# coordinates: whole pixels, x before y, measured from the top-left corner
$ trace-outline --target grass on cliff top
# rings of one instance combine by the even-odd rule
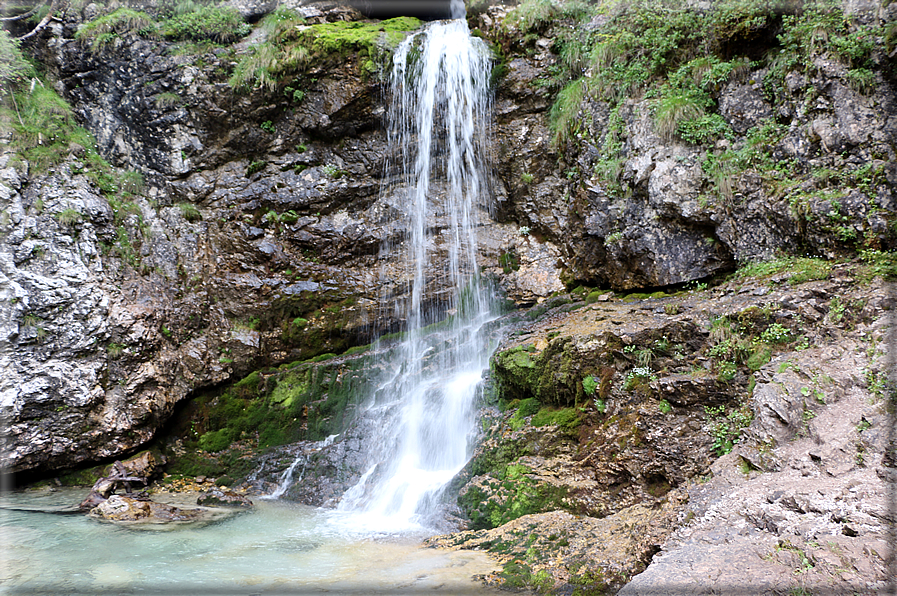
[[[364,75],[372,75],[388,61],[387,57],[409,32],[421,27],[421,20],[411,17],[398,17],[378,22],[340,21],[306,26],[299,15],[287,9],[279,9],[263,20],[262,25],[268,33],[268,40],[249,48],[236,67],[228,83],[235,89],[265,88],[272,91],[284,80],[299,74],[315,59],[340,58],[351,52],[357,52],[360,58],[359,65]]]
[[[16,43],[5,30],[0,29],[0,83],[5,91],[0,97],[0,128],[11,132],[11,147],[19,158],[29,161],[32,172],[40,173],[61,162],[69,156],[74,146],[80,146],[85,150],[86,173],[102,190],[104,181],[112,175],[112,168],[96,151],[96,141],[88,131],[77,124],[73,112],[67,103],[23,56]]]
[[[239,12],[234,7],[213,5],[200,5],[191,2],[181,10],[173,10],[168,18],[158,21],[149,14],[129,8],[121,7],[81,25],[74,36],[83,43],[89,44],[92,50],[97,51],[121,37],[130,34],[148,38],[163,38],[175,41],[212,42],[224,44],[232,43],[246,36],[251,30],[251,26],[245,22]]]

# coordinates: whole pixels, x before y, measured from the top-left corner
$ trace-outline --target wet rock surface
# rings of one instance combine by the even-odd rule
[[[593,585],[628,594],[744,592],[773,594],[795,589],[863,592],[882,588],[887,577],[889,501],[893,469],[887,458],[891,419],[883,386],[893,289],[880,281],[856,283],[863,266],[844,264],[815,281],[790,284],[794,272],[727,282],[713,289],[637,297],[617,296],[594,303],[547,301],[533,321],[522,321],[494,357],[493,374],[510,401],[507,411],[491,411],[491,425],[470,463],[458,478],[459,505],[473,530],[438,538],[435,543],[452,547],[485,549],[500,557],[506,571],[490,581],[558,590],[574,589],[588,575]],[[624,522],[633,542],[619,550],[633,549],[625,563],[575,551],[574,542]],[[740,342],[755,352],[738,356],[729,349]],[[775,332],[790,339],[762,346]]]
[[[571,592],[587,585],[634,594],[666,593],[683,586],[698,594],[729,588],[755,593],[876,591],[887,578],[887,500],[895,466],[887,444],[889,384],[885,348],[894,293],[855,261],[804,283],[794,270],[733,280],[706,291],[678,292],[682,286],[783,252],[838,259],[895,247],[894,82],[883,55],[867,87],[858,90],[848,64],[829,53],[815,53],[806,68],[786,72],[773,95],[764,86],[771,69],[750,64],[712,90],[719,115],[734,135],[703,146],[658,133],[651,97],[627,97],[616,110],[595,95],[584,98],[576,114],[582,125],[565,143],[556,144],[550,110],[557,96],[558,40],[575,26],[560,18],[529,34],[503,23],[510,7],[493,6],[472,16],[484,36],[500,45],[506,73],[497,79],[491,205],[480,214],[480,266],[516,305],[534,305],[495,358],[492,375],[511,409],[490,406],[476,456],[453,485],[472,531],[433,543],[490,550],[502,557],[506,570],[490,582]],[[103,9],[94,4],[56,19],[29,47],[112,165],[140,172],[146,185],[123,193],[94,177],[82,146],[45,172],[4,148],[0,158],[0,398],[5,434],[0,465],[7,471],[42,475],[133,452],[173,421],[172,452],[217,478],[231,472],[267,495],[303,449],[305,481],[291,486],[287,498],[331,507],[367,468],[359,427],[325,450],[310,441],[258,455],[260,444],[283,444],[283,429],[329,434],[343,429],[358,405],[339,392],[366,373],[339,362],[308,383],[315,391],[284,391],[273,399],[277,384],[301,386],[315,356],[346,351],[402,324],[379,299],[407,300],[408,271],[380,252],[383,244],[404,239],[395,194],[380,192],[385,174],[384,89],[376,77],[362,76],[358,54],[314,62],[298,104],[279,90],[236,94],[225,81],[248,44],[178,56],[171,43],[125,34],[97,51],[74,39],[76,27]],[[258,398],[291,415],[261,441],[257,428],[215,428],[208,412],[239,416]],[[96,514],[111,519],[185,521],[191,513],[113,494]],[[328,3],[300,7],[310,24],[361,19],[356,12]],[[752,146],[764,159],[717,178],[706,165]],[[889,22],[896,8],[845,1],[844,10],[859,23]],[[437,245],[449,219],[438,204],[430,222]],[[676,293],[623,298],[613,291],[660,287]],[[604,145],[618,142],[621,147],[609,179]],[[248,3],[240,13],[259,17],[275,7]],[[261,387],[233,384],[261,370]],[[594,33],[609,21],[605,14],[585,24]],[[424,297],[431,304],[442,299],[438,286]],[[583,283],[590,291],[554,296]]]
[[[202,506],[211,507],[219,506],[220,507],[234,507],[243,508],[252,507],[252,501],[246,497],[233,491],[219,488],[215,488],[202,493],[197,498],[197,504]]]
[[[2,464],[5,469],[42,474],[130,451],[153,438],[178,405],[202,389],[241,378],[254,369],[344,351],[400,324],[378,308],[380,293],[407,294],[407,272],[399,264],[377,256],[384,241],[402,239],[395,197],[379,197],[386,155],[382,122],[384,96],[377,80],[360,76],[355,54],[346,59],[317,61],[308,76],[315,80],[300,105],[261,90],[239,95],[225,83],[234,57],[221,52],[204,53],[199,61],[169,52],[173,44],[131,35],[95,51],[72,37],[82,18],[72,11],[33,48],[50,70],[58,89],[97,140],[99,151],[114,164],[140,173],[146,185],[126,196],[92,182],[82,148],[44,175],[6,152],[0,158],[4,208],[2,258],[5,285],[3,375],[0,387],[7,431]],[[512,230],[496,226],[481,261],[498,262]],[[319,11],[320,22],[360,18],[360,14],[330,5]],[[432,224],[436,233],[448,224],[444,213]],[[428,302],[441,299],[438,286],[426,295]],[[75,213],[70,223],[60,223],[60,213]],[[380,289],[380,278],[393,280],[391,289]],[[175,93],[179,102],[160,101]]]

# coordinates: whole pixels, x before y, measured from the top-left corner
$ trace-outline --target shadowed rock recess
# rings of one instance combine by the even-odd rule
[[[479,215],[478,260],[484,277],[508,302],[480,405],[481,427],[472,458],[444,496],[461,531],[428,539],[431,546],[489,550],[504,567],[482,581],[512,589],[561,594],[782,594],[877,593],[893,578],[894,470],[893,285],[897,244],[897,92],[897,4],[881,0],[721,0],[709,2],[531,0],[496,2],[468,1],[467,21],[494,53],[488,209]],[[411,300],[411,278],[381,247],[407,239],[384,126],[391,52],[421,20],[372,12],[364,2],[234,2],[208,7],[136,0],[112,4],[61,2],[46,26],[17,46],[10,39],[27,33],[36,21],[8,20],[0,37],[0,395],[4,432],[0,465],[20,481],[92,485],[111,461],[150,448],[172,479],[200,476],[257,493],[272,493],[288,467],[302,461],[302,477],[282,497],[332,507],[364,471],[364,421],[354,424],[356,408],[400,338],[402,308],[381,306]],[[428,225],[435,244],[428,277],[441,278],[450,221],[437,185]],[[444,284],[423,297],[427,305],[444,303],[451,289]],[[8,6],[4,18],[29,11],[31,5]]]

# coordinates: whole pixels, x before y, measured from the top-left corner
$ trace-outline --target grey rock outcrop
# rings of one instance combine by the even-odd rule
[[[507,191],[499,216],[535,231],[563,249],[559,264],[565,280],[622,289],[665,286],[703,279],[755,260],[770,258],[780,252],[802,251],[832,257],[850,252],[858,242],[877,248],[893,248],[897,241],[887,222],[894,220],[894,102],[893,81],[882,75],[887,69],[881,65],[866,90],[852,85],[848,66],[826,54],[815,56],[807,69],[786,73],[781,88],[771,93],[765,82],[772,76],[768,68],[738,70],[711,95],[733,136],[708,147],[657,133],[654,99],[633,97],[621,101],[617,113],[611,114],[611,105],[588,92],[568,117],[576,123],[565,143],[554,144],[549,110],[552,81],[545,73],[562,68],[562,57],[554,53],[556,34],[563,38],[571,23],[562,19],[525,34],[505,19],[509,8],[495,5],[477,18],[481,29],[501,42],[508,70],[499,87],[496,105],[498,167]],[[752,143],[768,156],[769,163],[740,165],[733,172],[713,171],[715,160],[725,160]],[[845,3],[845,11],[864,23],[883,23],[887,17],[864,3]],[[824,172],[866,179],[846,192],[836,191]],[[771,172],[773,165],[787,163],[794,178]],[[584,26],[600,31],[609,19],[596,17]],[[606,146],[620,144],[611,156]],[[596,73],[585,72],[584,85]]]

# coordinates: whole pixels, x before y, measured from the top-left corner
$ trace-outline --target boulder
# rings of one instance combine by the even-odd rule
[[[189,522],[201,520],[206,515],[202,509],[183,509],[170,505],[119,495],[112,496],[89,511],[90,516],[108,521],[123,522],[161,523],[170,522]]]

